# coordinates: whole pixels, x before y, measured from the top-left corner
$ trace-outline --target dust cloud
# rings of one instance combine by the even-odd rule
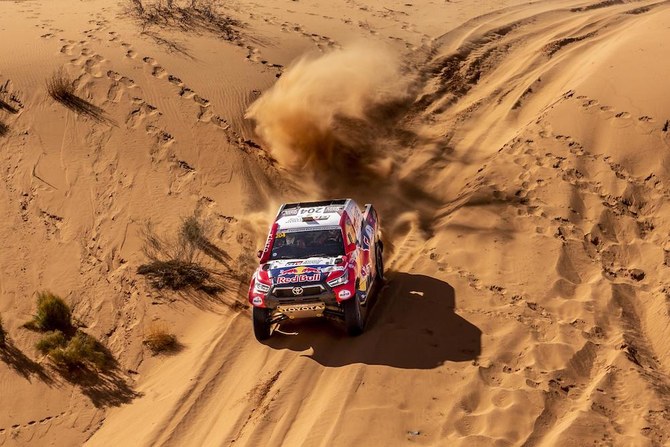
[[[246,117],[254,120],[257,133],[269,149],[273,157],[284,167],[301,171],[305,174],[334,176],[349,175],[380,159],[375,151],[381,128],[388,127],[396,112],[409,97],[410,79],[402,70],[399,58],[384,47],[367,44],[357,44],[316,57],[303,57],[288,69],[272,88],[267,91],[248,109]]]

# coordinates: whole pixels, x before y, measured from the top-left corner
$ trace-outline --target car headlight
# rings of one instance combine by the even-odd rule
[[[265,293],[269,292],[270,288],[270,286],[266,284],[261,283],[260,281],[256,280],[255,283],[254,289],[258,292]]]
[[[327,281],[327,284],[331,287],[335,287],[340,285],[345,284],[348,282],[348,273],[346,270],[343,275],[334,279]]]

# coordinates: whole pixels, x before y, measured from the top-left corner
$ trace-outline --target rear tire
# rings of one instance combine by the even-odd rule
[[[344,320],[347,333],[350,336],[357,336],[363,333],[364,327],[363,309],[356,293],[353,297],[343,303],[344,311]]]
[[[253,307],[252,314],[254,334],[257,340],[260,341],[267,340],[271,335],[271,325],[270,321],[271,309],[265,308]]]

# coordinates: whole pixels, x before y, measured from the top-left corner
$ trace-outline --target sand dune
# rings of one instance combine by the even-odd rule
[[[60,2],[0,1],[0,156],[3,254],[0,258],[0,312],[8,340],[0,350],[0,445],[341,445],[530,446],[585,445],[666,446],[670,413],[669,235],[670,64],[668,57],[670,3],[663,1],[462,1],[436,2],[316,1],[225,2],[214,8],[155,10],[152,2]],[[274,210],[283,201],[350,195],[380,209],[386,246],[387,279],[362,337],[348,339],[340,327],[322,322],[283,326],[265,345],[255,342],[245,299],[248,280]],[[116,367],[86,381],[61,374],[34,347],[40,335],[21,327],[35,311],[35,292],[49,289],[71,302],[76,321],[111,351]],[[212,289],[170,292],[156,289],[136,269],[146,262],[147,224],[163,241],[173,241],[187,216],[195,216],[206,228],[195,260],[212,271]],[[165,322],[181,343],[177,353],[154,356],[142,341],[155,322]],[[59,71],[74,87],[69,101],[54,101],[46,84]]]

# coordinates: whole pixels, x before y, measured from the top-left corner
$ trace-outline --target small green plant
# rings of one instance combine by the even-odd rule
[[[42,331],[53,331],[57,330],[63,332],[67,332],[72,329],[71,316],[71,311],[69,307],[62,298],[48,291],[38,293],[37,299],[37,312],[32,321],[27,325]]]
[[[39,341],[35,345],[38,350],[39,351],[44,354],[48,354],[55,349],[65,347],[67,344],[67,339],[63,332],[58,330],[45,333]]]
[[[155,323],[151,325],[143,342],[150,348],[153,354],[157,354],[163,352],[168,352],[177,350],[179,346],[175,335],[169,332],[167,325],[163,323]]]
[[[104,349],[96,339],[84,332],[78,331],[68,342],[66,346],[57,347],[51,350],[48,354],[51,360],[58,366],[71,370],[79,368],[83,368],[89,365],[93,365],[99,369],[103,369],[107,367],[109,362],[108,356]]]

